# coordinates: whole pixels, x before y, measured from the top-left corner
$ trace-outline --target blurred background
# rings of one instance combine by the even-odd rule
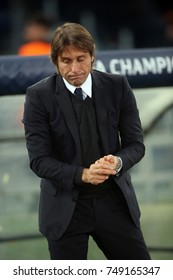
[[[95,39],[97,50],[103,51],[120,50],[152,49],[165,48],[173,49],[173,2],[168,1],[144,0],[124,0],[118,1],[108,0],[104,3],[96,0],[86,2],[65,0],[7,0],[0,2],[0,78],[2,74],[1,57],[15,55],[29,55],[20,49],[24,44],[34,40],[48,43],[56,27],[66,21],[79,22],[89,30]],[[143,127],[146,150],[146,154],[143,160],[130,171],[142,213],[141,224],[146,242],[153,259],[173,259],[173,69],[173,56],[170,62],[170,75],[172,75],[172,86],[166,86],[142,88],[133,87],[139,109]],[[37,222],[39,193],[39,180],[30,169],[25,144],[23,127],[21,123],[25,94],[10,94],[2,95],[0,86],[0,211],[0,259],[49,259],[47,244],[44,238],[39,234]],[[91,238],[89,249],[88,259],[105,259]],[[38,28],[38,17],[41,24],[43,29]],[[33,22],[37,17],[37,23],[32,29]]]
[[[89,0],[81,2],[80,0],[65,0],[7,0],[0,2],[0,35],[1,39],[0,50],[0,54],[13,54],[17,53],[19,46],[23,43],[24,37],[24,28],[27,21],[30,18],[36,13],[40,13],[50,20],[50,35],[58,25],[65,21],[74,21],[82,24],[91,32],[95,39],[97,47],[97,49],[111,49],[134,48],[143,48],[173,46],[173,2],[168,0],[123,0],[119,1],[113,0],[108,0],[104,2]]]

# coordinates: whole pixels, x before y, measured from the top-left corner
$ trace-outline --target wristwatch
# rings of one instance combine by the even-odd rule
[[[123,163],[122,165],[122,160],[118,155],[117,157],[118,162],[115,168],[116,174],[119,173],[122,168]]]

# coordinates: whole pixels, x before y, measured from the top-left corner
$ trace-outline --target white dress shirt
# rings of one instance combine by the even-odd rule
[[[88,95],[91,99],[92,97],[92,82],[91,75],[90,72],[86,80],[80,87],[82,89],[83,99],[85,99]],[[74,94],[74,92],[76,88],[76,87],[68,83],[65,79],[64,77],[63,79],[65,84],[69,91]]]

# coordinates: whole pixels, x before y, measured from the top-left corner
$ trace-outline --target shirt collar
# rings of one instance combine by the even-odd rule
[[[90,72],[86,80],[80,87],[81,87],[83,92],[85,95],[90,97],[91,99],[92,95],[92,82],[91,75]],[[68,90],[74,94],[74,92],[76,88],[76,87],[70,84],[63,78],[65,84],[68,89]]]

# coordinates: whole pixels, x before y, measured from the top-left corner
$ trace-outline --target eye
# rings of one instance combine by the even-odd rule
[[[69,64],[70,63],[70,59],[64,58],[66,59],[62,59],[62,62],[65,64]]]
[[[85,57],[82,56],[78,58],[78,61],[81,62],[85,60]]]

